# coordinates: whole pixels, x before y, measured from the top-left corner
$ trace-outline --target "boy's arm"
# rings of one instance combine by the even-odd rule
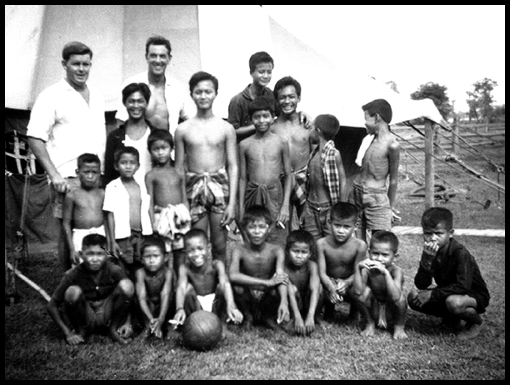
[[[65,197],[63,209],[63,223],[62,221],[64,232],[65,230],[66,241],[69,247],[71,263],[77,264],[78,260],[74,246],[73,238],[72,223],[72,219],[74,208],[74,196],[73,192],[69,192]]]
[[[165,319],[169,309],[170,303],[171,292],[173,284],[172,279],[172,271],[170,268],[166,268],[165,275],[165,279],[163,287],[160,295],[161,301],[161,306],[160,313],[158,317],[160,325],[162,325]]]
[[[221,227],[230,224],[235,219],[236,201],[238,189],[238,180],[239,176],[238,165],[237,144],[236,135],[233,127],[229,123],[228,126],[226,136],[226,142],[227,170],[229,178],[229,200],[227,208],[224,213],[220,223]]]
[[[239,201],[239,221],[241,221],[244,215],[244,203],[246,187],[247,179],[246,168],[247,170],[246,161],[246,142],[242,141],[239,145],[239,186],[238,188],[239,192],[238,194],[239,198],[238,203]]]
[[[400,147],[398,142],[394,141],[389,147],[389,179],[388,196],[390,204],[392,210],[392,214],[396,209],[394,207],[398,186],[398,175],[400,152]],[[396,219],[400,218],[394,214],[392,215],[397,217]]]
[[[281,276],[277,279],[277,274],[270,279],[262,279],[258,278],[245,274],[240,271],[240,261],[242,257],[242,253],[245,251],[243,246],[238,246],[233,250],[232,254],[231,265],[230,263],[229,274],[230,282],[233,284],[250,287],[258,287],[269,288],[277,285],[285,280]]]
[[[386,276],[387,291],[390,299],[393,301],[397,301],[401,298],[403,290],[404,281],[404,277],[403,270],[395,265],[393,268]]]
[[[335,153],[335,159],[337,167],[340,189],[340,201],[344,201],[344,202],[348,201],[348,197],[349,193],[347,190],[347,181],[344,168],[343,163],[340,152],[337,150]]]
[[[147,293],[145,285],[145,272],[143,268],[139,268],[135,273],[135,281],[136,281],[135,285],[137,298],[139,303],[140,309],[148,319],[150,323],[153,319],[153,316],[147,303]]]
[[[242,313],[238,309],[235,303],[232,288],[228,276],[226,272],[224,263],[219,260],[214,260],[214,264],[218,273],[218,277],[219,283],[223,293],[225,299],[227,310],[227,317],[235,323],[237,324],[242,322],[243,318]]]
[[[155,231],[154,224],[155,226],[154,217],[154,195],[153,182],[152,173],[149,171],[145,176],[145,183],[147,192],[150,198],[149,210],[149,214],[151,222],[153,229],[153,231]]]
[[[280,296],[280,305],[278,309],[278,314],[277,323],[288,322],[290,319],[287,291],[287,286],[289,282],[288,276],[285,272],[284,267],[285,256],[284,251],[280,246],[274,251],[277,253],[276,268],[276,276],[284,276],[287,278],[277,286],[278,291]]]
[[[174,320],[178,322],[178,324],[182,324],[186,318],[186,314],[184,309],[184,305],[187,288],[188,283],[187,270],[186,264],[182,264],[179,268],[177,288],[176,291],[176,312],[174,316]]]
[[[309,284],[310,296],[309,308],[308,310],[307,319],[312,320],[314,319],[315,314],[319,299],[320,291],[320,284],[321,286],[320,279],[318,269],[318,265],[313,261],[308,262],[310,274],[310,280]]]
[[[284,184],[283,188],[284,196],[278,219],[276,219],[286,226],[289,219],[290,198],[292,183],[292,175],[290,159],[290,151],[288,141],[283,138],[281,139],[282,145],[282,160],[284,175]]]
[[[323,245],[324,239],[320,239],[316,244],[317,250],[317,261],[320,280],[326,290],[330,293],[336,292],[336,287],[327,274],[325,253]]]
[[[106,214],[106,224],[107,246],[109,251],[118,259],[121,251],[115,240],[115,228],[114,213],[109,211],[104,211]]]

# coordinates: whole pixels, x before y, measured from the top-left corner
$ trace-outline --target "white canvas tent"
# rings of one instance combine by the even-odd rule
[[[173,58],[167,72],[187,86],[190,76],[200,70],[208,71],[219,79],[219,93],[213,110],[218,115],[226,119],[229,100],[250,83],[248,60],[253,53],[264,49],[276,60],[271,88],[280,77],[291,75],[302,84],[302,101],[299,108],[313,116],[323,113],[335,114],[342,124],[337,143],[347,169],[352,160],[365,132],[362,105],[376,98],[385,98],[392,106],[394,115],[392,124],[423,117],[439,123],[445,123],[431,100],[415,101],[394,92],[386,85],[368,77],[343,71],[291,34],[266,14],[264,8],[256,5],[5,5],[5,96],[6,128],[23,131],[30,111],[38,94],[44,89],[64,76],[61,62],[61,50],[66,43],[73,40],[81,41],[90,46],[94,52],[93,63],[89,83],[99,88],[105,97],[107,111],[113,113],[117,107],[123,80],[148,68],[144,57],[146,39],[153,34],[163,35],[171,41]]]
[[[423,116],[440,123],[441,117],[431,100],[415,101],[394,92],[386,85],[368,77],[358,74],[346,73],[293,36],[266,14],[264,8],[256,5],[5,5],[5,108],[30,109],[37,95],[45,88],[64,76],[60,63],[62,46],[70,40],[79,40],[89,45],[94,51],[93,67],[89,81],[103,91],[108,112],[116,109],[122,80],[146,69],[144,53],[146,39],[153,34],[160,34],[170,39],[174,55],[168,72],[186,85],[191,75],[198,70],[210,72],[219,79],[220,86],[215,113],[226,118],[228,101],[250,82],[248,59],[255,51],[266,50],[276,60],[271,86],[280,78],[287,75],[295,77],[303,85],[302,108],[314,116],[321,113],[333,113],[344,126],[364,127],[363,115],[360,111],[361,105],[376,98],[386,98],[395,110],[393,124]]]

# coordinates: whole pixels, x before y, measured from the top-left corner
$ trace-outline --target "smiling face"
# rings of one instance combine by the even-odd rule
[[[147,101],[143,95],[140,91],[136,91],[127,97],[124,104],[129,115],[132,120],[137,120],[144,119],[145,113],[147,106]]]
[[[282,113],[286,115],[290,115],[296,112],[297,107],[300,100],[294,85],[290,85],[285,87],[284,87],[278,91],[278,95],[277,102],[279,106]]]
[[[211,109],[214,101],[217,95],[214,83],[210,80],[204,80],[197,83],[197,84],[193,89],[191,96],[196,105],[198,110],[204,110]]]
[[[188,259],[192,265],[198,268],[202,267],[211,257],[211,246],[205,238],[201,236],[193,236],[185,241],[185,249]]]
[[[256,65],[255,70],[251,74],[253,81],[253,83],[258,85],[262,87],[267,87],[271,80],[273,68],[273,64],[269,62],[264,63],[260,63]]]
[[[258,110],[260,111],[255,111],[252,115],[252,122],[254,125],[257,133],[264,133],[268,131],[269,130],[274,119],[273,116],[269,110]]]
[[[146,61],[147,59],[149,73],[156,76],[163,76],[165,73],[167,67],[171,60],[171,56],[167,48],[163,45],[149,45],[146,55]]]
[[[91,62],[91,54],[72,54],[67,61],[63,60],[62,65],[66,73],[66,79],[71,86],[76,89],[83,89],[85,86],[88,79],[92,63]]]

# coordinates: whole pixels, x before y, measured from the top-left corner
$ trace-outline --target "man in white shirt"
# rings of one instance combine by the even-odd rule
[[[106,139],[105,112],[104,98],[99,91],[88,86],[87,82],[92,64],[92,52],[90,48],[82,43],[74,41],[65,45],[62,52],[62,64],[66,76],[40,93],[32,109],[27,131],[28,141],[32,151],[46,172],[56,193],[53,199],[54,216],[60,219],[62,225],[63,202],[66,194],[71,188],[78,186],[79,181],[76,177],[77,158],[84,153],[90,153],[98,155],[103,164]],[[66,270],[72,266],[64,235],[63,225],[59,242],[59,256],[62,267]]]
[[[166,69],[172,57],[170,42],[165,38],[161,36],[152,36],[147,40],[145,56],[148,66],[148,70],[133,76],[124,81],[121,88],[122,89],[131,83],[145,83],[149,86],[151,93],[151,97],[145,113],[145,117],[152,125],[155,129],[164,129],[169,130],[173,137],[178,124],[194,115],[195,110],[192,104],[188,93],[184,87],[176,79],[166,76]],[[116,118],[119,124],[127,120],[128,116],[124,105],[120,101],[117,109]]]

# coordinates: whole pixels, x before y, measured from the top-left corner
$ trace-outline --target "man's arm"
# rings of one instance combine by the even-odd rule
[[[244,211],[245,207],[244,207],[246,187],[247,183],[247,175],[246,152],[246,143],[248,142],[242,141],[239,146],[239,184],[238,188],[239,192],[238,194],[239,198],[238,203],[239,201],[239,220],[243,220],[242,219],[244,215]]]
[[[284,224],[288,223],[289,217],[289,213],[290,197],[292,185],[292,175],[290,159],[290,151],[288,141],[283,138],[281,139],[282,145],[282,159],[284,175],[285,176],[283,189],[284,195],[283,201],[277,221],[279,221]]]
[[[28,137],[28,143],[32,151],[48,175],[48,176],[56,191],[63,193],[67,192],[69,188],[67,181],[60,174],[51,160],[49,154],[47,150],[46,143],[41,139],[36,138],[32,137]]]
[[[347,181],[344,168],[343,163],[340,152],[337,150],[335,153],[335,159],[337,167],[339,180],[340,190],[340,201],[348,201],[348,197],[349,193],[347,190]]]

